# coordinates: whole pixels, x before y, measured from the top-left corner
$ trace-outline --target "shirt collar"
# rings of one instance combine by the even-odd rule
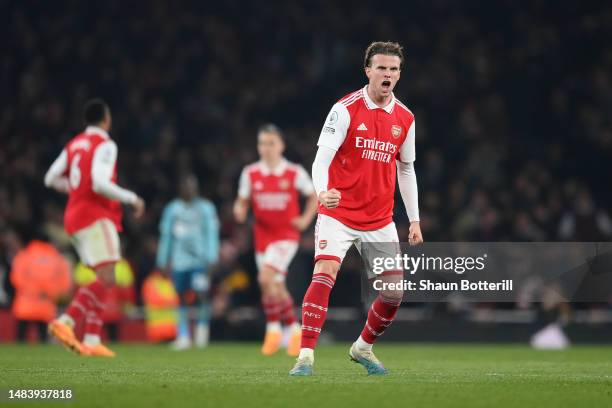
[[[98,134],[105,138],[106,139],[110,139],[110,137],[108,133],[103,129],[99,127],[95,126],[87,126],[86,130],[85,128],[85,133],[88,134]]]
[[[272,169],[268,167],[264,161],[262,159],[259,163],[259,167],[261,172],[264,176],[267,176],[271,174],[275,176],[279,176],[283,174],[285,171],[287,167],[287,160],[283,158],[280,162],[276,167]]]
[[[392,92],[392,97],[391,102],[384,107],[382,108],[375,104],[369,96],[367,90],[368,85],[366,85],[362,90],[363,95],[367,108],[371,110],[374,109],[382,109],[386,111],[386,112],[390,114],[393,110],[395,103],[395,97],[393,93]]]

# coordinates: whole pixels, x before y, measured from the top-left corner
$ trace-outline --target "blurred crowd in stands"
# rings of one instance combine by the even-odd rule
[[[216,280],[242,285],[244,296],[238,302],[257,305],[255,274],[249,227],[235,225],[230,213],[241,167],[256,160],[256,128],[264,122],[275,122],[285,131],[288,158],[310,168],[316,149],[316,142],[328,110],[338,98],[366,84],[362,69],[364,50],[372,40],[396,40],[404,45],[406,60],[395,94],[417,115],[417,171],[423,232],[426,241],[589,241],[610,240],[612,200],[612,46],[609,40],[612,7],[604,2],[534,1],[459,2],[438,0],[383,5],[364,2],[291,1],[287,2],[170,2],[155,0],[139,5],[112,0],[99,3],[72,1],[46,2],[2,2],[4,44],[0,66],[0,255],[0,304],[8,305],[13,288],[7,279],[13,259],[32,232],[42,230],[62,253],[75,260],[68,238],[62,228],[64,197],[43,187],[43,174],[69,138],[82,129],[81,110],[86,100],[97,95],[108,101],[113,111],[112,137],[119,143],[119,182],[142,195],[147,203],[147,216],[136,223],[127,213],[123,249],[134,270],[137,288],[153,269],[161,208],[176,195],[178,175],[191,170],[199,177],[202,194],[215,202],[222,221],[221,259]],[[311,230],[304,234],[301,253],[293,263],[296,292],[305,289],[312,266],[313,239]],[[348,285],[337,288],[336,302],[359,303]],[[401,237],[407,236],[407,220],[400,199],[395,211]],[[235,271],[244,271],[251,284],[235,277]]]

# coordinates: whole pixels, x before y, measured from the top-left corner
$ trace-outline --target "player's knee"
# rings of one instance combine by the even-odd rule
[[[285,283],[284,281],[276,281],[275,283],[276,291],[280,300],[284,300],[289,298],[290,296]]]
[[[336,261],[330,260],[318,260],[315,265],[314,274],[324,273],[330,276],[335,280],[338,272],[340,268],[340,263]]]
[[[110,286],[115,284],[115,265],[114,263],[108,264],[98,268],[96,268],[96,272],[98,277],[105,285]]]
[[[270,282],[270,278],[262,273],[259,273],[258,278],[258,283],[261,288],[265,288],[269,286]]]
[[[267,266],[263,266],[260,271],[258,275],[258,282],[261,288],[269,290],[272,290],[275,283],[274,277],[276,273],[273,269]]]
[[[380,295],[381,299],[387,303],[400,304],[403,298],[404,291],[400,289],[399,290],[393,289],[394,290],[386,289],[379,292],[379,297]]]

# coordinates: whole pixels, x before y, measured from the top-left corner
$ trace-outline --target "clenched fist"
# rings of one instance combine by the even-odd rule
[[[337,189],[332,189],[328,191],[324,191],[319,194],[319,201],[324,207],[329,209],[338,207],[341,198],[341,194]]]
[[[410,223],[408,240],[410,245],[413,246],[419,244],[423,242],[423,238],[420,227],[420,223],[417,221]]]

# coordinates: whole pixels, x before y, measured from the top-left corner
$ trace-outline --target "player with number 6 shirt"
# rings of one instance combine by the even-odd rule
[[[102,322],[100,315],[104,305],[107,288],[114,283],[115,264],[120,258],[120,243],[118,233],[122,231],[122,203],[133,206],[135,218],[141,218],[145,209],[145,202],[134,193],[117,185],[117,172],[116,168],[117,146],[109,134],[112,122],[111,112],[107,104],[98,98],[85,103],[84,116],[87,128],[70,140],[46,173],[44,182],[46,186],[69,196],[64,215],[64,227],[70,236],[82,262],[96,271],[97,279],[88,285],[79,288],[65,313],[49,323],[49,332],[63,345],[81,355],[92,356],[112,357],[116,354],[100,342]],[[75,324],[83,319],[85,326],[83,342],[76,338],[74,331]]]

